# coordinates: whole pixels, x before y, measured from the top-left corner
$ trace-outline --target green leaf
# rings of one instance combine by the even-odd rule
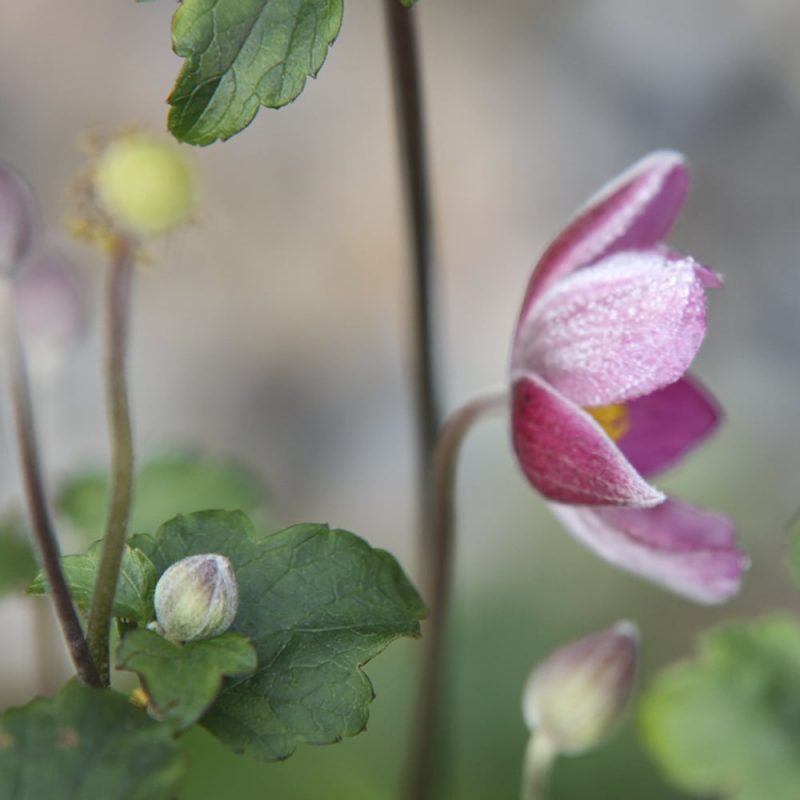
[[[656,680],[642,700],[640,712],[641,732],[648,748],[667,776],[680,788],[705,795],[721,795],[730,800],[795,800],[800,796],[800,625],[793,617],[775,616],[751,622],[732,624],[704,636],[698,658],[669,667]]]
[[[152,631],[141,629],[131,631],[124,637],[117,650],[117,668],[137,673],[149,698],[151,714],[157,719],[170,722],[180,730],[188,728],[204,714],[222,689],[224,677],[240,677],[252,674],[257,666],[257,656],[252,644],[241,634],[227,633],[217,637],[178,645]]]
[[[322,745],[362,732],[368,718],[368,707],[374,695],[370,682],[360,668],[398,636],[419,636],[419,622],[427,610],[392,555],[372,548],[354,534],[320,525],[298,525],[270,535],[256,534],[243,513],[203,512],[175,518],[162,526],[155,538],[137,535],[132,542],[148,554],[160,573],[177,560],[190,555],[211,552],[221,553],[232,561],[239,587],[239,611],[231,629],[243,634],[254,643],[258,657],[258,670],[252,677],[227,685],[201,723],[234,751],[247,753],[266,761],[289,757],[299,740]]]
[[[116,595],[112,611],[113,615],[141,624],[146,624],[154,618],[153,597],[156,581],[156,570],[152,563],[142,551],[126,545],[124,550]],[[101,542],[95,542],[85,555],[74,555],[61,558],[62,567],[68,587],[75,603],[82,611],[89,612],[96,574],[101,555]],[[39,595],[47,593],[47,585],[44,573],[40,572],[28,589],[28,594]]]
[[[419,0],[400,0],[401,3],[404,7],[409,8],[413,7],[418,1]]]
[[[0,520],[0,597],[10,592],[17,591],[24,591],[37,572],[37,566],[24,524],[18,516],[10,515]]]
[[[0,719],[0,797],[13,800],[167,800],[175,795],[177,782],[183,770],[180,749],[169,727],[154,722],[119,694],[108,690],[91,689],[76,683],[69,683],[55,699],[39,699],[21,708],[8,711]]]
[[[266,516],[264,492],[258,480],[247,470],[239,465],[189,453],[177,453],[159,457],[146,462],[137,474],[130,530],[134,532],[155,532],[163,522],[178,513],[188,513],[200,508],[213,508],[241,510],[260,521]],[[105,472],[93,470],[71,478],[62,488],[58,501],[59,510],[70,522],[84,533],[90,542],[103,536],[108,493],[108,478]]]
[[[185,0],[174,15],[172,27],[173,49],[178,56],[187,59],[170,96],[169,129],[178,140],[204,146],[218,139],[227,139],[239,132],[253,120],[260,105],[277,108],[294,100],[302,91],[308,76],[315,77],[341,27],[343,0]]]

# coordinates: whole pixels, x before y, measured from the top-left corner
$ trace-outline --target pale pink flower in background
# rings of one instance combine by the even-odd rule
[[[575,537],[609,561],[699,602],[720,603],[737,591],[748,560],[736,547],[733,524],[726,517],[669,499],[646,479],[670,466],[708,437],[720,421],[720,408],[706,390],[686,373],[706,333],[706,289],[721,287],[721,279],[708,268],[663,246],[662,240],[677,218],[689,184],[685,160],[677,153],[659,151],[642,160],[595,196],[543,254],[529,282],[515,334],[512,355],[512,439],[521,469],[532,485],[553,502],[556,515]]]

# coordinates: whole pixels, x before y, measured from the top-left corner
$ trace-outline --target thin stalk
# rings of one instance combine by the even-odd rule
[[[444,646],[449,605],[453,562],[455,507],[454,499],[456,467],[461,445],[467,433],[477,421],[487,413],[505,407],[508,402],[508,390],[504,387],[480,395],[463,405],[451,415],[443,427],[433,454],[429,514],[426,531],[435,547],[424,585],[430,612],[423,642],[423,658],[418,692],[416,713],[411,733],[406,796],[410,800],[431,800],[435,795],[435,772],[437,765],[441,766],[438,750],[443,703]]]
[[[520,794],[521,800],[546,800],[550,776],[553,764],[558,754],[550,739],[540,733],[533,733],[530,738],[526,749]]]
[[[105,374],[111,445],[111,492],[101,556],[96,578],[88,626],[88,634],[91,651],[105,686],[109,684],[109,634],[112,609],[126,537],[132,499],[134,470],[133,444],[126,375],[127,344],[129,331],[130,297],[134,263],[135,242],[121,237],[113,250],[108,284],[106,331],[107,338]]]
[[[419,518],[424,520],[430,483],[429,479],[434,448],[441,423],[435,376],[433,333],[433,288],[434,278],[433,233],[424,127],[422,91],[413,10],[404,8],[398,0],[385,0],[386,13],[401,163],[407,208],[408,230],[413,259],[413,291],[412,308],[414,395],[418,450],[418,480],[421,513]],[[423,564],[431,558],[433,544],[427,540],[421,525],[420,556]]]
[[[60,565],[60,548],[48,506],[37,440],[26,361],[20,338],[10,284],[4,284],[0,289],[3,294],[6,325],[8,380],[23,484],[33,540],[46,576],[58,620],[78,676],[85,684],[100,686],[99,675],[94,663]]]

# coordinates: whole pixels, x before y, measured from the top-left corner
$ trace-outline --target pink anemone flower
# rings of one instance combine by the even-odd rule
[[[688,172],[681,154],[659,151],[643,159],[598,193],[545,251],[528,285],[514,337],[511,368],[513,445],[522,471],[533,486],[552,502],[553,511],[573,536],[608,561],[701,603],[721,603],[737,591],[748,560],[736,547],[734,527],[728,518],[667,497],[646,479],[671,466],[710,435],[721,419],[721,409],[703,386],[686,373],[706,333],[706,289],[722,286],[720,277],[691,258],[668,249],[661,241],[676,220],[688,188]]]

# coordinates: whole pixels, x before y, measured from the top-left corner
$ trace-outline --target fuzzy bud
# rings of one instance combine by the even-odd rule
[[[203,554],[187,557],[173,564],[163,573],[156,586],[154,599],[157,627],[163,635],[172,640],[182,642],[214,637],[225,632],[233,622],[238,608],[238,588],[235,575],[230,561],[220,554]]]
[[[621,622],[610,629],[581,638],[556,650],[531,673],[524,691],[522,705],[524,719],[531,733],[536,732],[547,739],[558,752],[565,755],[576,755],[596,747],[619,721],[633,693],[638,653],[639,633],[635,625],[629,622]]]
[[[15,273],[29,255],[38,230],[38,208],[31,190],[27,184],[11,167],[0,162],[0,275],[6,276]]]
[[[174,145],[143,134],[125,135],[110,144],[101,156],[95,168],[94,187],[99,205],[118,226],[136,235],[145,237],[167,233],[187,221],[192,215],[195,196],[194,175],[189,163]]]

